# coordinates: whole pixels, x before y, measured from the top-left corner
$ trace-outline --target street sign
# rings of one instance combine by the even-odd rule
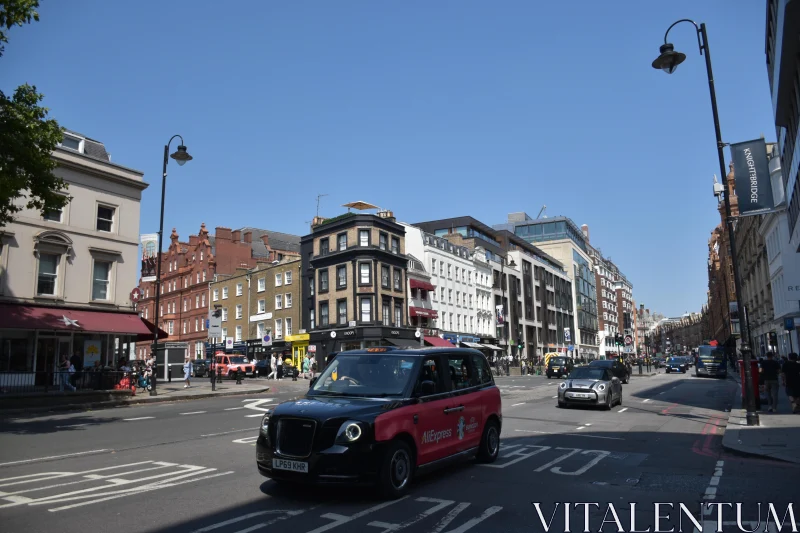
[[[633,347],[631,346],[625,346],[623,351],[625,352],[623,353],[633,353]]]
[[[795,329],[794,318],[792,317],[787,317],[789,318],[785,318],[784,325],[785,330],[788,331]]]
[[[568,345],[568,351],[574,351],[574,345],[570,345],[572,344]]]
[[[221,313],[217,313],[220,315],[215,317],[215,310],[209,311],[207,326],[208,339],[218,338],[222,338],[222,320]]]
[[[315,353],[317,348],[316,345],[309,345],[307,349],[307,352],[311,353]]]
[[[262,346],[271,346],[272,344],[272,337],[269,335],[265,335],[262,339]]]
[[[131,291],[130,295],[130,299],[133,304],[137,304],[138,302],[141,298],[141,290],[137,287],[136,287]]]
[[[234,344],[234,338],[232,337],[228,337],[225,339],[225,343],[226,349],[232,349]]]
[[[632,344],[633,343],[633,339],[632,336],[628,335],[626,335],[624,339],[625,345],[628,346]]]

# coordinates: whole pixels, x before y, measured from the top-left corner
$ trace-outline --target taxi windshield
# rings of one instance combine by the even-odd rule
[[[581,379],[602,380],[606,379],[606,369],[597,367],[580,367],[575,369],[569,374],[569,379]]]
[[[312,394],[371,397],[401,396],[415,376],[415,357],[385,353],[349,354],[340,352],[319,377],[311,389]]]
[[[566,363],[566,358],[564,357],[554,357],[550,359],[550,364],[553,365],[565,365]]]
[[[245,357],[241,356],[232,356],[229,358],[231,364],[243,364],[247,363],[247,359]]]

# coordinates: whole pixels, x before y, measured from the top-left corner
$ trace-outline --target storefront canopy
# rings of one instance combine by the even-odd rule
[[[137,335],[142,340],[152,339],[152,323],[145,321],[137,313],[82,310],[28,305],[0,304],[0,328],[7,329],[63,331]],[[159,338],[165,338],[169,335],[160,329]]]
[[[418,340],[393,338],[389,339],[383,339],[388,343],[395,346],[407,348],[417,348],[421,345]]]
[[[503,348],[499,347],[495,345],[489,344],[484,344],[483,347],[486,348],[496,351],[503,351]]]
[[[419,280],[413,279],[409,279],[410,288],[423,289],[423,290],[434,291],[435,287],[431,283]]]
[[[483,349],[485,345],[477,344],[479,343],[460,341],[462,342],[460,343],[469,348],[479,349]]]
[[[409,309],[409,313],[411,317],[419,317],[434,318],[438,318],[438,311],[431,309],[427,309],[416,307],[411,306]]]
[[[452,348],[454,345],[448,341],[437,336],[425,336],[424,338],[425,342],[432,346],[437,347],[445,347]]]

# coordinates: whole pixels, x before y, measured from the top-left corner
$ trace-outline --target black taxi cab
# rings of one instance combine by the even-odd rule
[[[403,349],[378,347],[337,353],[303,398],[280,403],[264,415],[256,445],[258,472],[277,482],[363,484],[376,484],[385,497],[397,498],[406,492],[415,474],[456,459],[474,456],[484,462],[495,462],[499,452],[502,419],[500,393],[493,380],[491,369],[483,354],[474,349],[442,348]]]

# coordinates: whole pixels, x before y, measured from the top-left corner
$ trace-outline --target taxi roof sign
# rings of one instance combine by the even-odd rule
[[[379,347],[377,348],[367,348],[366,351],[370,353],[385,352],[386,352],[390,349],[389,348],[383,347]]]

